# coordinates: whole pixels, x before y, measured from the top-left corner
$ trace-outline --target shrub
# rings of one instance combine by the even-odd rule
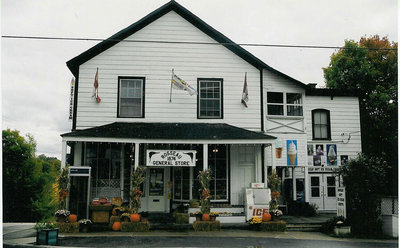
[[[349,225],[349,222],[342,216],[335,216],[324,223],[321,227],[320,231],[326,234],[330,234],[333,233],[334,227],[337,225],[335,224],[339,221],[341,221],[343,222],[343,226],[345,226]]]
[[[355,159],[350,161],[345,165],[341,166],[339,172],[343,178],[343,182],[346,187],[346,191],[347,217],[352,227],[352,233],[358,236],[371,237],[382,236],[382,222],[379,211],[380,196],[386,189],[386,171],[388,171],[389,166],[383,159],[374,157],[368,157],[365,155],[361,154]]]

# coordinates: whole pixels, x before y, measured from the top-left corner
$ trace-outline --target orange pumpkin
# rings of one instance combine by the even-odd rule
[[[77,215],[73,214],[70,214],[68,217],[68,222],[73,223],[77,222]]]
[[[114,222],[112,226],[112,230],[115,231],[119,231],[121,227],[121,223],[119,222]]]
[[[268,213],[264,213],[262,217],[262,221],[265,222],[271,221],[271,215]]]
[[[133,222],[139,222],[140,220],[140,215],[138,214],[131,214],[130,217],[130,221]]]
[[[205,221],[210,221],[210,215],[206,213],[205,212],[202,216],[202,220]]]

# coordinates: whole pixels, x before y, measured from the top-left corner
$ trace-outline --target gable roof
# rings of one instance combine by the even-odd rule
[[[174,11],[186,20],[206,34],[249,63],[259,69],[266,69],[295,83],[307,89],[307,86],[301,82],[283,73],[276,70],[269,66],[249,52],[241,47],[218,31],[213,28],[188,10],[173,0],[172,0],[149,14],[138,21],[91,48],[70,60],[66,64],[75,77],[78,78],[78,74],[79,66],[97,55],[113,46],[122,40],[128,37],[169,12]]]

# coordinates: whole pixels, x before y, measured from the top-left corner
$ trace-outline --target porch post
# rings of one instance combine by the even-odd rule
[[[135,171],[136,169],[139,165],[139,159],[140,147],[140,143],[135,143],[135,156],[134,167]]]
[[[304,187],[305,193],[304,191],[305,197],[305,202],[309,202],[309,181],[308,170],[308,166],[305,166],[304,173]]]
[[[276,169],[276,157],[275,150],[276,146],[274,141],[272,144],[271,142],[271,153],[272,167],[272,171],[275,171]]]
[[[64,168],[66,164],[66,160],[67,146],[67,142],[64,140],[62,140],[62,144],[61,159],[61,168]]]
[[[207,170],[208,168],[208,144],[203,144],[203,171]]]
[[[295,170],[295,166],[293,166],[292,169],[292,181],[293,179],[292,183],[293,189],[292,188],[293,194],[293,201],[296,201],[296,181]]]
[[[267,187],[268,187],[268,156],[266,156],[267,152],[267,150],[269,146],[265,146],[263,149],[264,157],[264,186]]]

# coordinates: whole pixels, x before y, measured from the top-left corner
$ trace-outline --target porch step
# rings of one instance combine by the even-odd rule
[[[322,224],[318,223],[298,223],[294,224],[288,224],[286,225],[287,229],[287,231],[294,231],[311,232],[320,231]]]

